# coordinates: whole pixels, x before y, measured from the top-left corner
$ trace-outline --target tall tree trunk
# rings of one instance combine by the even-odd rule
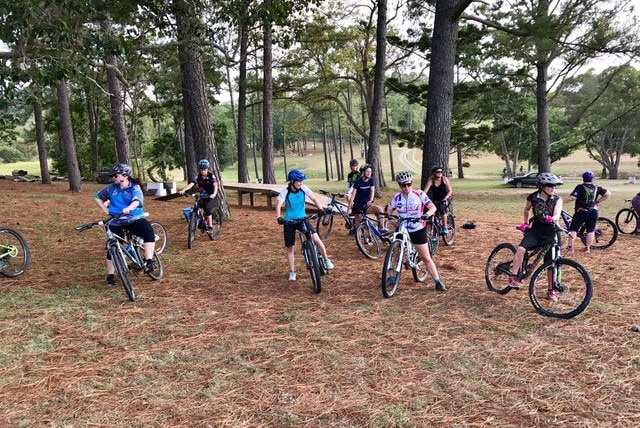
[[[87,101],[88,122],[90,146],[92,154],[91,167],[91,172],[97,173],[100,167],[99,150],[99,143],[98,139],[99,131],[99,108],[94,98],[87,92]]]
[[[44,135],[44,125],[41,106],[38,102],[33,102],[34,114],[34,118],[37,144],[40,168],[41,182],[44,184],[51,184],[51,179],[48,166],[48,157],[46,147],[46,143]]]
[[[341,173],[340,151],[339,144],[337,138],[333,117],[332,111],[329,111],[330,116],[330,120],[332,139],[332,144],[334,149],[334,153],[336,166],[336,174],[338,182],[343,180],[342,171]]]
[[[262,146],[262,157],[263,183],[276,184],[274,168],[274,157],[273,153],[274,147],[273,124],[273,102],[272,53],[272,28],[269,20],[264,20],[263,25],[263,89]]]
[[[327,149],[326,127],[324,118],[322,118],[322,122],[323,142],[323,151],[325,167],[325,173],[326,181],[330,181],[330,177],[329,160],[328,156]]]
[[[387,142],[389,151],[390,171],[391,181],[395,181],[395,173],[393,157],[392,143],[391,141],[390,128],[388,110],[386,102],[384,106],[385,110],[386,133]]]
[[[551,172],[551,167],[550,138],[549,129],[547,91],[547,78],[548,64],[545,60],[536,64],[537,73],[536,78],[536,92],[537,114],[537,136],[538,148],[537,152],[538,156],[538,172]]]
[[[118,67],[117,58],[113,55],[108,56],[106,72],[109,90],[110,110],[110,114],[113,122],[114,132],[114,136],[116,147],[116,157],[118,163],[131,163],[129,141],[126,129],[121,87],[118,75]]]
[[[237,144],[238,168],[238,182],[246,184],[249,180],[249,176],[247,162],[247,146],[246,129],[247,125],[246,120],[247,114],[246,110],[247,94],[247,64],[248,36],[246,20],[242,19],[240,25],[239,31],[240,43],[239,85],[238,96]]]
[[[62,142],[65,154],[67,171],[69,182],[69,188],[71,191],[82,192],[81,177],[78,165],[75,142],[74,140],[70,109],[69,105],[67,84],[65,80],[59,80],[57,84],[57,102],[59,112]]]
[[[206,159],[210,161],[211,169],[221,184],[218,191],[218,201],[222,210],[227,218],[230,214],[222,182],[209,105],[205,88],[205,79],[201,52],[195,42],[198,30],[198,18],[191,4],[184,0],[174,0],[174,10],[178,32],[179,52],[182,74],[182,87],[185,98],[186,110],[185,122],[189,120],[193,134],[194,152],[197,159]]]

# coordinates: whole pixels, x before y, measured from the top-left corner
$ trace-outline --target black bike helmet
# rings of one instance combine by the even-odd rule
[[[357,159],[351,159],[349,163],[350,166],[358,166],[359,162]]]
[[[438,166],[432,168],[431,172],[433,175],[436,171],[441,170],[439,171],[444,172],[444,169],[442,167]]]
[[[360,173],[364,173],[364,171],[368,168],[372,168],[372,166],[370,164],[366,163],[362,165],[359,169]]]
[[[121,163],[116,165],[115,165],[112,170],[112,174],[121,174],[130,177],[134,174],[130,165],[125,163]]]

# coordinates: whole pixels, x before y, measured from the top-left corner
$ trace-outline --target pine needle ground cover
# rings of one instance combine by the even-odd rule
[[[524,190],[511,189],[489,199],[476,192],[456,194],[456,222],[476,221],[476,230],[459,229],[454,247],[440,247],[435,259],[449,292],[436,292],[431,281],[417,285],[406,270],[395,298],[383,299],[380,287],[381,260],[365,260],[339,222],[325,243],[337,269],[323,277],[322,294],[316,295],[297,251],[298,281],[288,282],[282,234],[272,209],[231,206],[232,219],[225,222],[222,238],[214,243],[199,235],[192,250],[186,248],[186,223],[181,213],[189,200],[146,201],[146,209],[169,230],[169,244],[162,256],[166,277],[156,283],[145,277],[133,278],[138,300],[129,303],[121,286],[105,287],[104,236],[97,228],[78,234],[74,226],[103,218],[90,197],[98,185],[86,184],[82,194],[70,194],[64,182],[49,186],[0,180],[0,213],[2,225],[19,229],[29,242],[33,258],[26,273],[14,279],[0,278],[0,425],[12,427],[50,426],[55,427],[270,427],[279,426],[336,427],[513,426],[638,426],[640,422],[640,335],[630,328],[640,321],[636,253],[640,237],[623,236],[607,251],[571,255],[589,269],[596,290],[587,311],[572,320],[546,319],[535,312],[524,289],[500,296],[487,290],[482,272],[489,252],[498,242],[519,242],[520,235],[513,226],[520,222]]]

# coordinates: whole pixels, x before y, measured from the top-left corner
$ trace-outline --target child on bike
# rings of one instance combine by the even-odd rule
[[[215,198],[218,192],[218,181],[211,171],[209,170],[210,164],[207,159],[201,159],[198,164],[199,174],[189,182],[186,187],[178,192],[179,194],[184,195],[186,191],[197,185],[198,192],[203,195],[208,195],[208,197],[199,201],[201,207],[204,211],[207,218],[207,224],[209,225],[207,231],[211,231],[213,222],[213,218],[212,214],[215,208]]]
[[[360,172],[358,168],[359,163],[357,159],[351,159],[349,163],[350,170],[347,176],[347,195],[350,195],[353,185],[360,176]]]
[[[412,175],[408,172],[404,171],[396,174],[396,179],[401,191],[395,194],[387,208],[387,213],[390,214],[395,210],[398,214],[399,219],[421,217],[426,208],[425,214],[431,216],[435,214],[436,210],[435,206],[425,192],[412,189]],[[413,245],[421,259],[424,263],[428,272],[434,279],[436,291],[447,291],[446,287],[440,278],[436,267],[430,255],[426,230],[424,221],[417,223],[408,223],[407,228]]]
[[[587,233],[585,247],[582,251],[590,254],[590,248],[595,239],[595,231],[599,213],[599,208],[598,203],[610,198],[611,192],[605,188],[592,184],[596,174],[591,171],[587,171],[582,174],[583,183],[577,186],[566,199],[567,203],[575,200],[575,211],[569,229],[569,235],[567,251],[573,251],[573,243],[577,235],[577,231],[585,224]]]
[[[449,233],[447,222],[447,210],[452,194],[452,188],[449,180],[443,173],[443,167],[432,167],[432,173],[425,186],[424,191],[431,199],[436,206],[436,215],[440,216],[442,220],[442,233],[446,235]]]
[[[303,182],[307,177],[302,171],[293,169],[288,173],[287,178],[289,182],[286,188],[282,190],[277,198],[276,211],[277,222],[284,225],[284,241],[286,249],[286,257],[289,268],[289,281],[296,281],[294,249],[296,230],[302,229],[302,223],[295,225],[285,224],[286,221],[302,219],[306,218],[306,206],[305,197],[307,197],[321,210],[323,209],[318,200],[312,192]],[[326,268],[330,270],[335,267],[328,257],[326,249],[322,241],[317,233],[308,220],[304,220],[307,229],[311,231],[313,240],[324,260]],[[283,206],[285,207],[285,212],[284,217],[280,214]]]
[[[548,244],[552,240],[556,232],[554,224],[561,216],[562,208],[562,199],[555,192],[556,186],[563,184],[562,180],[553,174],[545,172],[538,177],[537,186],[538,190],[528,195],[523,212],[523,222],[517,228],[525,234],[514,255],[513,264],[513,270],[518,269],[518,272],[514,272],[514,276],[509,277],[509,287],[519,289],[520,285],[520,268],[526,251]],[[557,301],[557,296],[553,290],[549,290],[548,295],[549,300]],[[529,222],[529,214],[531,210],[534,217],[530,226]],[[551,251],[545,255],[545,261],[551,259]]]
[[[362,175],[353,183],[351,192],[349,198],[347,213],[352,216],[355,213],[363,212],[367,214],[376,214],[381,232],[386,232],[386,220],[380,215],[385,213],[380,206],[374,204],[375,192],[375,181],[372,177],[372,166],[365,163],[361,169]],[[360,218],[356,216],[356,226],[360,223]]]
[[[105,214],[114,216],[123,214],[120,218],[115,219],[111,224],[111,231],[124,238],[126,230],[144,240],[144,250],[146,261],[145,273],[152,273],[155,269],[155,264],[153,260],[153,255],[155,247],[155,234],[152,226],[144,216],[143,207],[143,191],[138,181],[132,177],[133,172],[130,165],[121,163],[115,166],[112,170],[114,182],[95,193],[93,197],[95,202]],[[110,286],[115,285],[115,268],[107,251],[107,274],[106,283]]]

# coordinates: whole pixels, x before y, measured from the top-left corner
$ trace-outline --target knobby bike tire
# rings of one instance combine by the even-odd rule
[[[590,247],[594,249],[604,249],[608,248],[617,240],[618,234],[618,229],[614,223],[614,222],[607,218],[602,217],[598,217],[596,225],[594,242]],[[582,243],[586,245],[586,227],[584,224],[578,232]]]
[[[401,278],[403,257],[402,242],[398,240],[395,240],[391,242],[386,254],[382,269],[381,282],[382,293],[385,298],[390,298],[394,296],[397,290]]]
[[[312,288],[315,293],[321,293],[321,274],[319,265],[318,260],[318,255],[316,247],[309,240],[305,240],[302,245],[305,253],[308,261],[308,270],[309,268],[312,284]]]
[[[129,275],[129,270],[127,266],[125,258],[121,251],[121,247],[117,244],[112,244],[109,248],[110,257],[113,264],[115,268],[115,271],[123,286],[126,294],[130,301],[135,301],[136,297]]]
[[[584,311],[591,300],[593,288],[590,276],[584,267],[575,261],[570,259],[559,258],[555,261],[551,260],[543,264],[533,273],[529,287],[529,295],[531,302],[538,313],[545,316],[564,319],[575,317]],[[557,277],[552,286],[558,298],[557,303],[548,299],[549,277],[548,273],[549,269],[553,278],[553,272],[558,272]]]
[[[513,263],[513,259],[516,249],[511,243],[502,243],[495,247],[489,255],[485,268],[485,279],[488,289],[499,294],[507,294],[511,289],[508,284],[509,274],[512,273]]]
[[[382,255],[380,238],[370,229],[368,222],[365,220],[357,227],[355,237],[358,248],[363,255],[369,259],[377,259]]]
[[[332,230],[333,225],[334,221],[334,211],[322,215],[318,217],[316,224],[316,231],[320,237],[323,240],[328,238]]]
[[[168,240],[166,228],[160,222],[156,221],[149,222],[154,230],[155,238],[155,250],[159,255],[163,252],[166,247]]]
[[[455,239],[456,231],[455,222],[454,217],[452,213],[447,213],[447,215],[448,233],[442,235],[443,243],[448,246],[454,245],[453,244]]]
[[[193,247],[196,235],[198,214],[197,209],[192,211],[190,217],[188,227],[188,234],[187,245],[188,249],[192,249]]]
[[[30,251],[25,239],[18,231],[4,227],[0,229],[0,246],[4,255],[0,261],[0,274],[6,277],[15,277],[23,273],[27,268],[30,262]]]
[[[155,270],[152,272],[148,272],[147,275],[153,280],[158,280],[162,278],[164,273],[163,266],[161,260],[157,251],[154,251],[153,255],[153,259],[155,266]],[[140,267],[141,270],[144,270],[145,266],[146,258],[143,247],[136,247],[137,249],[139,260],[143,263]]]
[[[616,215],[615,222],[620,233],[625,234],[632,234],[636,232],[637,218],[637,213],[633,210],[629,208],[622,208]]]
[[[211,230],[207,232],[207,234],[210,240],[214,241],[219,239],[221,235],[222,231],[222,227],[223,219],[222,211],[219,207],[215,207],[212,213],[212,220],[213,224],[209,226],[211,226]]]
[[[428,271],[426,267],[426,264],[416,252],[415,254],[414,265],[412,268],[412,274],[415,282],[422,283],[426,281],[429,275]]]
[[[432,223],[430,222],[426,224],[426,230],[429,247],[429,251],[432,256],[436,253],[439,247],[439,241],[438,228]]]

